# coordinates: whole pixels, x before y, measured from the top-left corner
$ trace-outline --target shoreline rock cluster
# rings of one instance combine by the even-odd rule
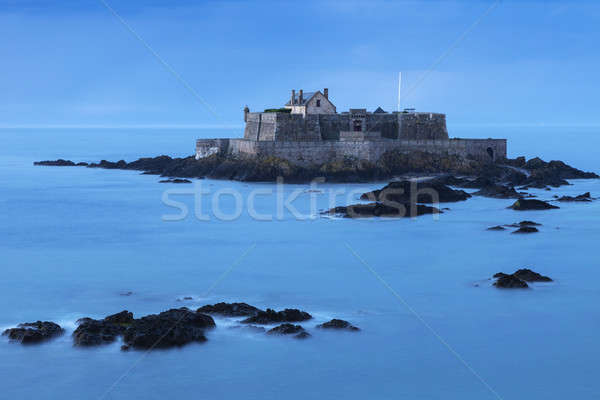
[[[238,322],[259,332],[266,330],[258,325],[278,325],[266,331],[267,336],[280,335],[291,336],[297,339],[305,339],[312,336],[303,326],[292,323],[307,321],[313,318],[309,313],[296,309],[287,309],[280,311],[269,309],[263,310],[244,303],[218,303],[201,307],[194,311],[184,307],[165,311],[158,314],[152,314],[136,319],[132,313],[126,310],[108,316],[102,319],[83,318],[77,321],[78,326],[72,334],[73,345],[77,347],[90,347],[113,343],[119,339],[123,342],[121,349],[125,351],[131,349],[143,350],[147,349],[180,347],[190,343],[202,343],[208,340],[205,333],[217,326],[211,314],[229,318],[246,317]],[[65,330],[54,322],[44,322],[39,321],[32,323],[24,323],[3,332],[11,341],[27,344],[44,342],[63,334]],[[316,327],[319,329],[356,331],[360,330],[345,320],[333,319]]]
[[[370,162],[349,158],[342,160],[335,160],[319,165],[301,167],[286,160],[274,157],[259,157],[253,158],[234,156],[213,155],[199,160],[192,156],[181,158],[174,158],[164,155],[152,158],[142,158],[129,163],[123,160],[115,162],[103,160],[97,163],[74,162],[69,160],[39,161],[33,165],[48,166],[84,166],[90,168],[121,169],[141,171],[145,174],[151,174],[169,178],[209,178],[256,182],[260,181],[272,182],[282,177],[286,182],[309,182],[313,179],[323,177],[329,182],[369,182],[387,180],[397,176],[409,173],[436,174],[448,174],[468,177],[464,178],[451,176],[440,182],[447,185],[482,189],[496,185],[506,186],[510,189],[497,188],[500,193],[507,192],[502,196],[515,195],[509,187],[534,188],[557,187],[568,184],[567,179],[583,179],[600,178],[597,174],[576,169],[560,161],[546,162],[538,158],[527,160],[523,157],[502,160],[495,163],[483,162],[452,155],[439,155],[423,152],[404,153],[393,150],[387,152],[376,162]]]
[[[529,287],[528,282],[553,282],[551,278],[542,275],[527,268],[523,268],[518,270],[512,274],[508,274],[501,272],[497,273],[493,276],[496,280],[493,284],[496,288],[507,289],[511,289],[520,288],[524,289]]]

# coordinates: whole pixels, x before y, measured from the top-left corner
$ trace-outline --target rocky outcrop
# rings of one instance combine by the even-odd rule
[[[514,203],[509,208],[520,211],[533,210],[539,210],[558,209],[559,207],[553,205],[547,202],[541,200],[533,199],[526,199],[520,198]]]
[[[525,234],[536,233],[540,231],[535,227],[531,226],[530,226],[521,226],[520,228],[515,231],[511,232],[514,234]]]
[[[405,181],[392,182],[381,189],[365,193],[361,195],[361,200],[365,200],[386,203],[427,203],[429,204],[439,202],[454,202],[466,200],[472,196],[461,190],[455,190],[436,180],[418,182],[403,180]]]
[[[521,198],[523,195],[517,192],[514,187],[497,184],[486,186],[481,189],[472,195],[494,198],[506,199],[513,198]]]
[[[193,156],[182,158],[174,158],[164,155],[152,158],[144,158],[128,163],[123,160],[112,162],[104,160],[87,165],[92,168],[120,169],[137,170],[166,177],[226,179],[244,181],[274,181],[280,177],[286,182],[309,182],[313,179],[323,177],[330,182],[364,182],[385,180],[407,173],[446,173],[466,176],[470,178],[444,178],[449,185],[468,188],[481,188],[494,184],[502,184],[511,186],[530,185],[530,186],[567,184],[566,179],[589,178],[598,178],[597,174],[584,172],[571,167],[559,161],[545,162],[537,158],[527,161],[523,158],[501,161],[509,166],[461,158],[460,156],[435,154],[417,151],[406,153],[395,150],[389,150],[375,163],[349,158],[341,160],[333,160],[324,164],[302,167],[277,157],[260,157],[252,158],[217,154],[198,160]],[[86,164],[66,164],[67,160],[37,162],[37,165],[84,165]]]
[[[351,331],[359,331],[360,329],[352,325],[347,321],[338,319],[333,319],[329,321],[322,324],[317,325],[316,327],[320,329],[346,330]]]
[[[526,282],[552,282],[551,278],[542,275],[527,268],[517,270],[514,274],[508,274],[500,272],[495,274],[494,276],[497,280],[493,285],[500,288],[527,288],[528,286]]]
[[[206,305],[197,309],[197,312],[207,314],[214,314],[221,315],[227,317],[231,317],[254,316],[261,312],[265,312],[253,306],[243,303],[226,303],[222,302],[212,305]]]
[[[506,275],[498,278],[497,280],[493,285],[498,288],[514,289],[515,288],[529,288],[528,284],[522,280],[512,275]]]
[[[495,226],[487,228],[488,231],[503,231],[507,229],[502,226],[498,225],[499,226]]]
[[[260,324],[258,325],[287,322],[299,322],[311,319],[312,317],[309,313],[296,309],[286,309],[282,311],[276,311],[272,309],[268,309],[265,311],[260,311],[255,315],[241,321],[242,323],[249,324]]]
[[[430,214],[441,214],[443,212],[437,208],[420,204],[399,204],[395,205],[379,203],[370,203],[366,204],[358,204],[346,206],[341,206],[335,207],[322,213],[325,215],[338,215],[347,218],[389,217],[397,218],[408,217],[415,217]]]
[[[273,328],[266,332],[267,335],[294,335],[294,338],[303,339],[307,338],[311,336],[308,332],[306,332],[302,326],[288,323],[285,323]]]
[[[589,202],[593,200],[589,191],[585,193],[574,197],[570,196],[563,196],[558,198],[557,201],[562,202]]]
[[[187,184],[192,183],[192,181],[188,179],[176,178],[171,178],[173,179],[168,179],[160,180],[159,183],[168,183],[183,184]]]
[[[119,313],[108,316],[101,320],[96,320],[89,318],[83,318],[77,321],[79,325],[73,333],[73,342],[75,346],[95,346],[114,342],[119,336],[123,335],[126,329],[131,325],[134,320],[132,313],[126,310]]]
[[[35,322],[19,324],[16,328],[10,328],[5,330],[1,335],[8,336],[9,340],[25,344],[33,344],[40,343],[61,335],[64,333],[64,329],[56,323],[47,321],[37,321]]]
[[[70,160],[58,159],[56,160],[52,160],[40,161],[34,162],[34,165],[43,166],[86,166],[89,164],[84,162],[80,162],[76,163]]]
[[[205,331],[216,326],[214,320],[208,315],[195,312],[185,308],[173,309],[157,314],[149,315],[133,321],[124,333],[123,338],[125,345],[135,349],[166,348],[184,345],[193,342],[203,342],[207,340],[205,336]]]

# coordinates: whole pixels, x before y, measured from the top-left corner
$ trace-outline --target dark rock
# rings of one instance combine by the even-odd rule
[[[520,198],[512,205],[509,208],[520,211],[529,210],[540,210],[557,209],[560,207],[555,206],[544,201],[533,199],[526,199]]]
[[[245,303],[226,303],[222,302],[212,305],[206,305],[197,309],[197,312],[209,314],[217,314],[229,317],[254,316],[263,311],[253,306],[249,305]]]
[[[487,197],[504,199],[511,198],[520,198],[523,196],[517,192],[512,186],[507,186],[497,184],[493,185],[487,186],[472,194],[474,195]]]
[[[292,336],[296,339],[306,339],[311,337],[311,334],[305,331],[303,331],[297,334],[298,335]]]
[[[526,268],[517,270],[514,274],[506,274],[501,272],[494,275],[498,280],[494,285],[501,287],[527,287],[527,286],[522,286],[518,281],[522,282],[526,285],[525,281],[526,282],[550,282],[553,280],[546,276],[544,276],[529,269]],[[497,283],[502,280],[502,282],[498,284]]]
[[[251,325],[239,325],[235,326],[232,326],[228,329],[241,329],[257,333],[263,333],[267,330],[265,328],[261,326]]]
[[[64,330],[56,323],[45,321],[35,321],[37,322],[19,324],[16,328],[11,328],[7,329],[2,333],[12,341],[16,341],[25,344],[31,344],[43,342],[63,334]]]
[[[128,351],[130,350],[130,346],[126,345],[122,345],[121,348],[122,351]]]
[[[125,310],[121,312],[106,317],[102,320],[96,320],[89,318],[83,318],[77,321],[79,325],[73,333],[74,346],[95,346],[114,342],[134,321],[133,314]]]
[[[495,226],[487,228],[488,231],[503,231],[506,229],[502,226]]]
[[[303,327],[299,325],[294,325],[289,323],[285,323],[273,328],[266,332],[269,335],[284,335],[297,334],[301,332],[305,332]]]
[[[133,292],[131,291],[125,291],[127,292],[122,292],[118,295],[125,296],[129,296],[133,295]]]
[[[192,181],[188,179],[175,178],[173,179],[168,179],[160,180],[159,183],[168,183],[183,184],[187,184],[192,183]]]
[[[509,225],[504,225],[507,227],[518,228],[530,226],[532,227],[535,226],[541,226],[541,224],[531,221],[525,220],[518,223],[514,223]]]
[[[589,202],[593,200],[589,191],[585,193],[574,197],[570,196],[563,196],[557,199],[558,201],[563,202]]]
[[[204,334],[206,330],[216,327],[214,321],[210,316],[203,314],[194,312],[184,307],[185,308],[173,309],[157,314],[149,315],[133,321],[131,325],[126,330],[123,337],[125,344],[137,349],[162,348],[181,346],[193,342],[203,342],[207,340]]]
[[[552,279],[546,276],[544,276],[529,269],[525,268],[524,269],[520,269],[516,271],[513,275],[514,275],[520,279],[521,279],[528,282],[550,282],[553,280]]]
[[[359,331],[360,329],[352,325],[347,321],[338,319],[333,319],[327,322],[316,326],[317,328],[324,329],[346,330],[353,331]]]
[[[266,324],[286,322],[298,322],[308,320],[313,317],[308,313],[297,309],[286,309],[282,311],[275,311],[271,309],[267,309],[266,311],[260,311],[255,315],[248,318],[240,322],[250,324]]]
[[[469,194],[461,190],[454,190],[436,180],[424,181],[406,181],[392,182],[381,189],[365,193],[361,195],[361,200],[377,201],[385,204],[404,203],[427,203],[464,201],[471,197]]]
[[[400,204],[394,205],[378,203],[370,203],[366,204],[358,204],[347,206],[338,206],[322,213],[324,214],[333,215],[340,215],[346,218],[390,217],[395,217],[399,218],[406,217],[414,217],[429,214],[443,213],[442,211],[434,207],[417,204]]]
[[[499,277],[493,285],[499,288],[528,288],[527,283],[513,275],[504,275]]]
[[[536,233],[540,231],[536,228],[531,226],[522,226],[518,230],[511,232],[514,234],[523,234]]]
[[[87,166],[88,164],[84,162],[80,162],[76,163],[70,160],[59,159],[57,160],[52,160],[40,161],[34,162],[34,165],[45,166]]]

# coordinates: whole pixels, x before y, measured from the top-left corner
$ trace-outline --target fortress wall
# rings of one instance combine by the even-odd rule
[[[394,114],[367,114],[366,123],[366,132],[381,132],[381,137],[391,139],[398,139],[399,125],[398,117]]]
[[[399,138],[416,140],[423,139],[448,139],[445,115],[437,113],[395,113],[398,119],[398,123],[400,127],[399,132]]]
[[[223,151],[228,153],[252,156],[262,155],[283,158],[300,165],[322,164],[329,161],[351,157],[372,162],[376,162],[387,151],[392,149],[407,153],[419,151],[437,154],[458,155],[463,157],[485,161],[493,161],[487,149],[492,149],[493,159],[506,158],[506,139],[459,139],[441,140],[437,139],[425,140],[391,140],[387,139],[360,141],[302,141],[298,142],[288,141],[253,141],[242,139],[230,139]],[[198,143],[208,141],[199,139]]]

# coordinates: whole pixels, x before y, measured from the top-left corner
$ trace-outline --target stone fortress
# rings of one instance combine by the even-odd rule
[[[234,155],[254,157],[261,156],[272,156],[285,159],[293,163],[305,166],[322,164],[326,162],[349,157],[376,163],[386,151],[393,150],[404,152],[419,151],[444,155],[456,155],[482,161],[493,161],[507,157],[507,139],[450,139],[447,132],[445,115],[440,113],[416,112],[412,109],[389,113],[379,108],[372,112],[362,109],[351,109],[346,112],[337,113],[335,105],[331,102],[327,87],[323,90],[309,93],[292,90],[290,98],[283,108],[254,112],[245,107],[244,114],[245,127],[244,138],[216,139],[198,139],[196,143],[196,160],[213,154]]]

